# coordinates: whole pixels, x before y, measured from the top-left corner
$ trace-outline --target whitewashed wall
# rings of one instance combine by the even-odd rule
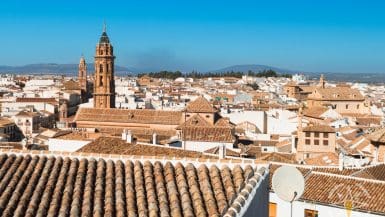
[[[305,209],[315,210],[318,211],[318,217],[344,217],[348,216],[346,210],[342,208],[318,204],[299,201],[295,201],[293,204],[293,217],[297,217],[304,216]],[[270,192],[270,202],[277,203],[277,217],[290,217],[290,203],[282,200],[274,193]],[[368,213],[352,211],[350,217],[383,217],[383,215],[379,215]]]
[[[91,142],[92,141],[74,140],[67,140],[50,138],[48,141],[48,145],[49,151],[64,151],[73,152],[78,150],[84,146]]]
[[[192,141],[188,141],[184,144],[186,144],[185,149],[187,150],[203,152],[209,149],[220,146],[221,145],[226,145],[224,146],[228,149],[233,149],[233,143],[228,143],[214,142],[210,142]]]

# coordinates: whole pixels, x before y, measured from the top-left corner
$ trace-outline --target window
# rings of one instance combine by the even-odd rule
[[[310,137],[310,132],[306,132],[306,137]]]
[[[310,139],[306,139],[305,142],[306,145],[310,145]]]
[[[319,145],[319,140],[314,140],[314,145]]]
[[[101,63],[99,66],[100,70],[99,70],[102,74],[103,70],[103,65]]]
[[[210,116],[208,115],[206,115],[206,118],[210,118]]]
[[[319,138],[319,132],[315,132],[314,135],[315,138]]]
[[[357,106],[357,109],[359,109],[359,103]]]
[[[305,209],[304,217],[318,217],[318,211],[315,210]]]
[[[328,140],[323,140],[323,145],[326,146],[328,145]]]
[[[329,136],[328,135],[330,134],[326,133],[323,133],[323,138],[328,138]]]
[[[103,76],[101,76],[100,75],[99,86],[103,86]]]
[[[109,64],[107,62],[106,68],[106,72],[109,72]]]
[[[275,203],[270,202],[269,205],[269,217],[277,217],[277,204]]]
[[[347,110],[349,107],[349,105],[347,104],[345,106]]]

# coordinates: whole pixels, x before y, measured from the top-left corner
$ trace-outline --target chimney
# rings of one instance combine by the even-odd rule
[[[341,151],[339,154],[339,169],[341,172],[344,168],[344,155]]]
[[[267,114],[264,110],[263,113],[263,127],[262,132],[263,134],[267,134],[268,125],[268,121]]]
[[[224,159],[226,156],[226,146],[224,144],[220,144],[222,145],[219,145],[219,149],[218,153],[219,155],[219,159]]]
[[[126,141],[127,139],[127,129],[124,129],[122,133],[122,138],[121,136],[122,140]]]
[[[299,110],[298,113],[298,132],[302,132],[302,126],[303,122],[302,124],[303,110],[303,104],[300,104]]]
[[[127,130],[127,135],[126,139],[127,143],[128,143],[132,144],[133,140],[132,138],[132,134],[130,130]]]
[[[124,129],[122,133],[122,140],[126,141],[128,143],[132,143],[132,135],[130,130],[126,129]]]
[[[156,145],[157,143],[157,134],[154,132],[152,136],[153,137],[152,140],[153,145]]]

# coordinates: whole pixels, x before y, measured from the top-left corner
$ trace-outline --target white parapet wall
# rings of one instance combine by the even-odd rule
[[[78,150],[84,146],[90,143],[92,141],[78,140],[68,140],[51,138],[48,141],[48,147],[49,151],[60,151],[73,152]]]

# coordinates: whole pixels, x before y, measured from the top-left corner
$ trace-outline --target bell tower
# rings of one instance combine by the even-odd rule
[[[78,68],[78,79],[79,85],[82,91],[87,92],[87,66],[84,58],[82,54],[82,58],[81,56],[80,61]]]
[[[99,40],[99,42],[96,46],[95,61],[94,88],[94,108],[115,108],[115,94],[114,71],[114,61],[115,57],[113,54],[113,47],[110,42],[106,32],[106,25],[104,25],[103,32]]]

